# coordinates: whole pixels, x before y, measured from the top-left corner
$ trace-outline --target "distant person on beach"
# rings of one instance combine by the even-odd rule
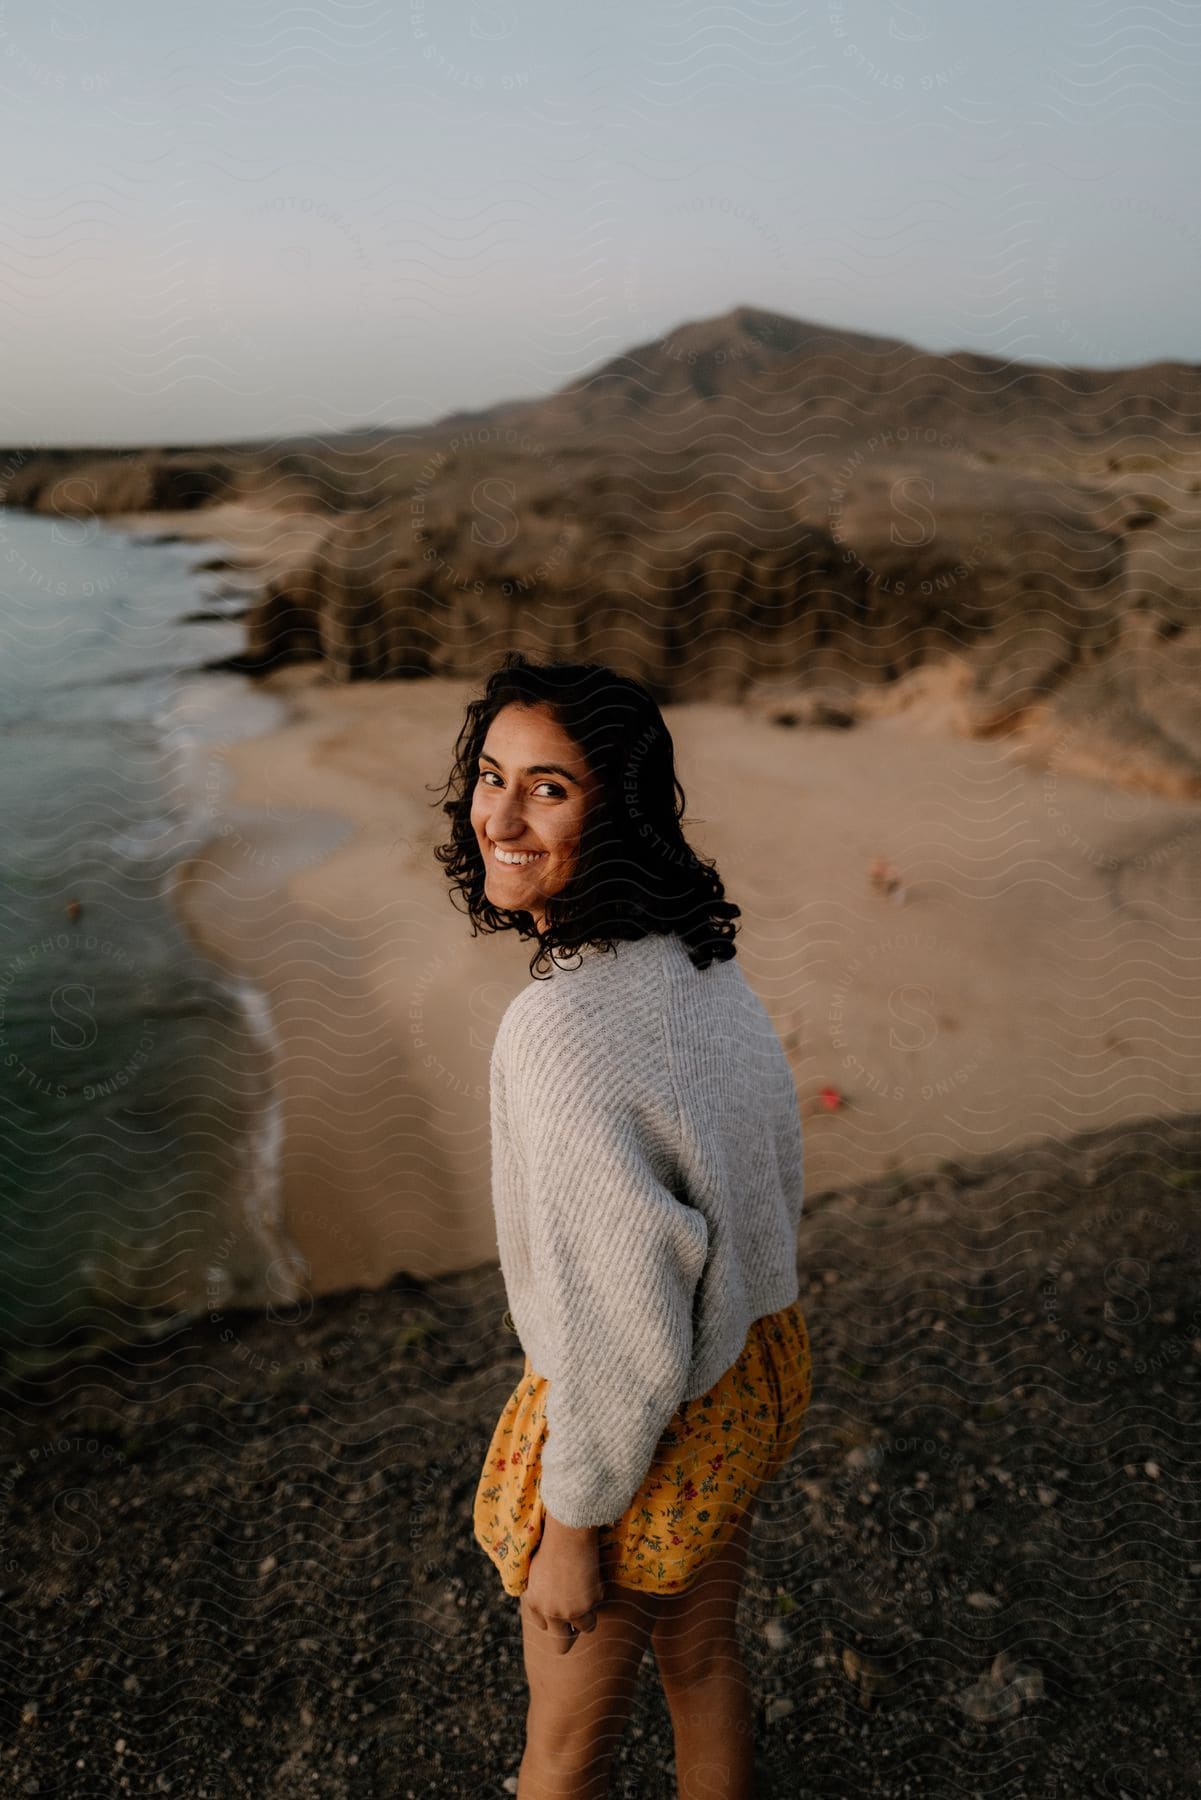
[[[536,664],[510,651],[468,708],[443,804],[453,835],[436,853],[478,931],[513,930],[536,941],[530,981],[509,1005],[496,1034],[491,1067],[492,1186],[502,1277],[525,1364],[487,1447],[474,1504],[474,1535],[519,1603],[529,1700],[518,1800],[583,1800],[603,1794],[650,1643],[673,1719],[678,1791],[685,1800],[741,1800],[753,1792],[753,1713],[736,1623],[754,1500],[791,1454],[810,1398],[811,1362],[795,1257],[803,1187],[801,1120],[790,1067],[769,1015],[735,960],[735,916],[716,870],[686,844],[671,734],[646,687],[597,664]]]

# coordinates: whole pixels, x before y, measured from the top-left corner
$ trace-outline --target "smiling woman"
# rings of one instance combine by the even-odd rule
[[[732,956],[738,906],[726,900],[717,870],[693,851],[681,829],[685,798],[675,771],[673,745],[655,701],[642,684],[598,664],[536,664],[514,650],[488,678],[484,696],[468,705],[453,769],[439,802],[452,824],[452,838],[435,852],[479,931],[511,929],[540,939],[530,970],[546,969],[553,952],[611,948],[614,943],[668,930],[683,938],[698,969]]]
[[[687,845],[672,740],[655,700],[641,684],[600,665],[534,665],[514,651],[468,709],[445,804],[453,839],[436,851],[477,928],[533,934],[547,971],[512,1000],[497,1030],[491,1062],[492,1193],[502,1274],[526,1368],[485,1451],[473,1514],[475,1536],[520,1604],[530,1704],[519,1794],[581,1797],[602,1793],[647,1643],[652,1640],[672,1712],[682,1800],[717,1793],[709,1778],[724,1767],[727,1800],[750,1793],[751,1709],[737,1641],[737,1600],[753,1502],[791,1453],[810,1394],[808,1338],[799,1308],[796,1239],[803,1192],[801,1126],[791,1069],[767,1011],[744,978],[732,941],[737,913],[716,871]]]
[[[544,898],[566,886],[578,855],[582,825],[598,784],[570,739],[546,704],[504,707],[489,727],[488,740],[479,757],[479,773],[470,816],[485,860],[485,891],[497,906],[528,909],[538,930],[545,928]]]

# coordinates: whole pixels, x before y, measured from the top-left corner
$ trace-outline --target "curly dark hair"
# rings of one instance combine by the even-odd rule
[[[651,934],[678,934],[698,970],[733,957],[738,906],[724,898],[724,887],[713,863],[698,857],[680,830],[686,797],[675,771],[673,742],[657,703],[644,685],[599,663],[536,663],[512,649],[488,676],[483,696],[470,702],[455,748],[455,762],[438,802],[451,821],[451,838],[433,852],[452,882],[452,904],[462,894],[474,933],[512,929],[539,942],[530,962],[531,976],[550,969],[550,951],[577,953],[585,946],[611,951],[616,940],[636,940]],[[485,894],[485,867],[470,815],[480,753],[491,721],[508,704],[549,706],[558,724],[578,746],[600,786],[581,833],[578,858],[567,884],[544,903],[545,930],[539,931],[532,912],[494,907]]]

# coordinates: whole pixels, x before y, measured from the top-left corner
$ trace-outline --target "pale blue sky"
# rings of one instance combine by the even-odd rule
[[[9,2],[0,7],[0,345],[6,370],[4,442],[180,442],[425,421],[455,409],[547,392],[609,357],[684,322],[747,302],[924,346],[1105,367],[1169,358],[1201,361],[1201,216],[1194,202],[1201,112],[1201,12],[1181,0],[1117,9],[1107,0],[818,0],[804,5],[748,0],[558,0],[321,0],[293,8],[242,0]]]

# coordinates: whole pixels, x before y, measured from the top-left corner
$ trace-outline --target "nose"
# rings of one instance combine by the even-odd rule
[[[486,834],[497,842],[503,842],[510,838],[520,837],[524,829],[524,822],[519,803],[505,793],[499,793],[485,815]]]

